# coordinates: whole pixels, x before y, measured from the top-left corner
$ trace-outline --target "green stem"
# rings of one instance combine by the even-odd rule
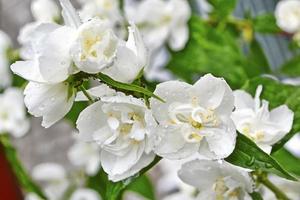
[[[289,200],[289,198],[277,187],[268,179],[267,175],[263,174],[265,175],[262,175],[262,177],[260,177],[259,181],[272,191],[274,193],[278,200]]]
[[[34,183],[29,175],[22,165],[19,159],[17,152],[11,143],[10,139],[8,134],[0,134],[0,145],[2,145],[4,150],[5,155],[19,183],[26,192],[31,192],[35,193],[40,197],[43,199],[47,199],[45,195],[43,193],[39,186]]]
[[[89,94],[86,89],[85,89],[83,85],[79,86],[79,88],[87,98],[88,99],[90,103],[94,103],[95,101]]]

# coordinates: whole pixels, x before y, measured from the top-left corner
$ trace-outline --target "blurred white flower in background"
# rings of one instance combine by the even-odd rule
[[[99,147],[96,143],[80,141],[82,140],[78,137],[75,137],[75,142],[71,147],[68,152],[68,157],[70,161],[73,165],[83,169],[87,175],[92,176],[96,174],[100,168],[100,151]]]
[[[31,11],[33,16],[36,21],[41,22],[53,22],[59,19],[60,17],[60,10],[57,4],[52,0],[33,0],[31,4]]]
[[[34,193],[29,193],[25,194],[25,195],[24,199],[27,200],[41,200],[39,196]]]
[[[62,198],[69,185],[66,172],[64,168],[60,165],[55,163],[41,163],[33,168],[32,173],[32,178],[41,183],[46,196],[47,196],[49,200],[58,200]]]
[[[12,81],[11,78],[12,80],[11,74],[9,68],[9,60],[7,53],[10,47],[11,49],[12,45],[12,42],[8,35],[4,32],[0,30],[0,89],[3,88],[4,88],[10,85]]]
[[[192,160],[193,159],[176,160],[172,160],[164,159],[159,162],[157,166],[162,174],[163,175],[159,176],[156,184],[157,192],[161,194],[171,194],[175,192],[178,195],[173,195],[177,197],[178,197],[182,195],[189,196],[193,196],[191,195],[195,193],[195,188],[183,182],[177,175],[178,172],[182,165],[183,164],[188,161]]]
[[[113,97],[105,97],[101,98],[101,101],[94,103],[81,112],[77,121],[77,126],[79,133],[88,141],[94,141],[101,147],[101,164],[105,172],[109,174],[109,179],[113,181],[118,181],[129,177],[135,174],[144,167],[148,165],[156,157],[152,151],[154,144],[154,139],[153,130],[155,129],[156,123],[153,118],[150,111],[146,108],[145,104],[142,100],[120,94]]]
[[[278,26],[283,30],[290,33],[295,33],[299,31],[300,31],[300,1],[298,0],[282,0],[280,1],[279,1],[275,9],[275,15],[277,23]]]
[[[187,22],[191,15],[191,11],[187,1],[185,0],[170,0],[166,1],[160,0],[146,0],[135,4],[132,2],[125,2],[125,12],[127,17],[129,21],[133,21],[139,28],[144,38],[146,45],[151,51],[161,47],[167,41],[172,50],[179,50],[183,49],[188,39],[189,33]]]
[[[8,133],[13,135],[15,137],[21,137],[25,135],[28,131],[30,127],[30,123],[28,119],[26,117],[26,110],[24,105],[23,98],[22,90],[15,88],[9,88],[4,91],[4,93],[0,94],[0,134]]]
[[[91,189],[87,188],[78,188],[80,189],[76,189],[75,192],[73,192],[72,196],[71,194],[70,200],[100,200],[102,199],[97,192]]]
[[[82,7],[79,12],[80,17],[83,21],[87,21],[95,17],[97,17],[103,20],[108,20],[111,27],[113,28],[117,28],[116,26],[122,25],[123,23],[123,18],[121,14],[119,2],[119,0],[89,0],[85,1],[78,1],[81,3]]]
[[[154,93],[166,101],[166,103],[161,102],[153,98],[150,99],[150,103],[153,114],[159,125],[158,132],[160,136],[160,141],[155,150],[157,154],[170,159],[182,159],[197,153],[214,159],[227,157],[234,150],[236,135],[236,130],[233,122],[230,117],[233,109],[234,99],[232,91],[224,79],[217,78],[209,74],[200,78],[193,86],[180,81],[168,81],[157,85],[156,89]]]
[[[254,185],[250,175],[243,169],[223,161],[194,160],[183,165],[181,169],[178,173],[178,176],[186,183],[196,187],[199,191],[197,198],[197,200],[205,200],[228,199],[233,199],[238,200],[251,199],[248,193],[252,193]]]
[[[287,150],[297,157],[300,158],[300,134],[298,133],[296,133],[284,146]]]
[[[269,177],[270,181],[284,193],[289,199],[294,200],[300,200],[300,183],[298,182],[288,180],[274,175],[270,175]],[[277,199],[273,192],[271,192],[268,188],[264,187],[263,186],[262,196],[264,200],[272,200]]]
[[[291,130],[293,122],[294,114],[286,105],[282,105],[269,111],[269,103],[265,100],[260,101],[260,96],[262,91],[262,87],[261,85],[257,87],[255,96],[254,98],[249,94],[245,91],[239,90],[234,91],[235,101],[235,110],[232,115],[232,118],[239,132],[245,135],[254,141],[260,147],[266,152],[270,154],[272,146],[282,138]]]

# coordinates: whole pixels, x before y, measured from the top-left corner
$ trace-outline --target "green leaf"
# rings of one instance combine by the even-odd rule
[[[201,75],[208,73],[223,77],[227,80],[232,87],[239,88],[249,78],[244,68],[246,66],[245,57],[242,53],[238,44],[235,33],[226,28],[224,29],[218,29],[210,24],[202,20],[196,16],[193,15],[189,23],[190,33],[190,38],[185,48],[181,51],[171,53],[171,59],[167,67],[169,69],[176,75],[184,79],[189,82],[193,82],[192,78],[197,78]]]
[[[33,181],[25,169],[22,165],[18,157],[18,156],[17,152],[13,146],[10,141],[9,135],[5,134],[6,135],[0,135],[0,143],[3,145],[6,157],[14,173],[17,178],[19,183],[24,190],[29,193],[30,192],[37,194],[40,198],[45,199],[47,199],[43,192],[42,191],[37,184],[33,182]]]
[[[300,87],[289,85],[284,84],[277,81],[273,79],[265,77],[258,77],[248,81],[243,88],[244,89],[253,95],[255,94],[255,91],[258,85],[262,85],[263,87],[261,98],[269,101],[269,105],[270,109],[277,107],[284,104],[288,106],[294,113],[294,121],[292,129],[286,136],[274,145],[273,144],[272,153],[278,150],[295,134],[300,131]]]
[[[254,192],[250,193],[250,195],[252,199],[253,200],[263,200],[263,198],[259,192]]]
[[[296,56],[291,59],[282,65],[281,70],[282,73],[291,77],[299,77],[300,75],[300,55]]]
[[[214,8],[211,14],[211,16],[216,17],[221,20],[225,18],[233,12],[235,8],[237,1],[235,0],[208,0],[208,1],[213,7]]]
[[[225,159],[228,162],[238,166],[254,170],[258,170],[258,169],[263,171],[273,173],[284,178],[292,180],[297,180],[279,165],[280,164],[269,155],[259,148],[253,141],[249,139],[245,136],[241,134],[238,134],[238,135],[235,148],[233,152],[230,156]]]
[[[115,89],[120,90],[126,91],[135,92],[145,95],[149,97],[153,97],[163,102],[165,101],[159,97],[158,96],[154,94],[150,91],[144,88],[137,85],[124,83],[113,80],[113,79],[106,75],[98,72],[97,77],[99,79],[103,82]]]
[[[279,27],[277,26],[275,17],[273,13],[266,13],[259,15],[254,18],[253,20],[253,24],[254,30],[255,32],[264,33],[277,33],[281,31]]]
[[[71,109],[65,117],[65,119],[69,120],[74,127],[76,126],[76,122],[78,117],[82,110],[83,110],[88,106],[88,102],[74,102],[72,107]]]
[[[284,148],[282,148],[271,155],[283,166],[285,166],[285,169],[291,173],[296,175],[300,177],[300,159],[295,156],[287,150]]]
[[[139,194],[140,195],[147,199],[151,200],[155,200],[155,194],[152,183],[149,178],[145,175],[138,177],[134,182],[133,182],[127,186],[126,190],[129,190]]]
[[[255,38],[250,44],[249,48],[249,52],[247,56],[248,67],[245,67],[245,69],[249,77],[252,77],[260,75],[263,73],[269,73],[270,71],[270,67],[267,59],[264,52],[259,43]]]

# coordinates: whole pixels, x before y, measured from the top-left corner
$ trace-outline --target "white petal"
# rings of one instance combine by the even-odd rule
[[[189,90],[192,86],[184,82],[178,81],[168,81],[163,83],[158,84],[154,92],[154,94],[155,94],[167,102],[164,103],[154,98],[150,98],[150,106],[153,112],[153,114],[156,120],[161,123],[165,122],[170,119],[169,116],[168,112],[170,104],[174,102],[176,102],[185,103],[190,101]]]
[[[39,71],[39,69],[38,62],[33,60],[32,61],[28,60],[30,61],[18,61],[15,63],[11,65],[11,70],[16,74],[29,81],[39,82],[40,83],[44,83],[46,82],[41,75]]]
[[[75,9],[72,5],[70,1],[68,0],[60,0],[60,3],[62,7],[63,8],[62,13],[64,20],[65,24],[73,28],[77,28],[79,27],[81,23],[80,18]]]
[[[170,36],[169,40],[169,44],[172,50],[177,51],[182,50],[185,46],[189,38],[189,31],[188,26],[184,24],[184,25],[179,26],[173,29],[173,30]]]
[[[37,117],[43,117],[42,126],[48,128],[66,115],[72,107],[75,96],[74,93],[68,100],[68,84],[64,83],[57,84],[53,85],[41,84],[37,83],[29,82],[24,91],[25,97],[24,101],[27,108],[28,108],[28,112]]]
[[[156,130],[159,132],[161,138],[154,151],[159,155],[163,157],[165,157],[169,159],[182,159],[192,155],[193,154],[197,152],[199,147],[199,143],[187,143],[185,139],[183,137],[181,131],[181,127],[179,126],[171,126],[167,128],[164,128],[160,127]]]
[[[74,40],[75,34],[74,30],[70,28],[66,27],[61,27],[50,33],[48,36],[44,38],[44,42],[40,46],[40,55],[38,59],[39,61],[39,66],[42,77],[50,83],[56,83],[61,82],[67,79],[69,75],[73,73],[72,64],[70,55],[69,50],[70,52],[70,46]]]
[[[214,161],[200,160],[194,160],[183,164],[178,174],[181,180],[201,190],[203,190],[210,187],[215,183],[216,179],[220,177],[221,173],[221,171],[216,167],[218,166]]]
[[[80,114],[77,120],[76,124],[77,129],[78,129],[82,139],[89,141],[93,140],[93,134],[95,133],[103,127],[105,127],[107,120],[106,115],[103,113],[102,108],[103,103],[101,101],[97,101],[99,102],[94,103],[83,110]],[[102,132],[98,133],[101,134],[101,133]]]
[[[107,151],[102,151],[101,154],[101,163],[104,170],[106,172],[111,175],[118,175],[122,174],[132,168],[138,161],[141,157],[143,153],[144,149],[144,147],[143,143],[135,145],[131,145],[130,149],[125,155],[121,156],[117,156]]]
[[[229,118],[228,120],[224,121],[224,126],[219,129],[214,130],[214,134],[210,136],[206,136],[205,138],[208,144],[209,150],[215,154],[214,159],[218,158],[218,159],[227,157],[228,156],[232,153],[235,147],[236,137],[236,131],[235,127],[233,123]],[[201,150],[199,152],[201,155]]]
[[[134,81],[137,76],[142,69],[143,66],[139,66],[138,59],[134,52],[128,48],[122,45],[119,45],[117,50],[116,59],[114,62],[114,64],[106,69],[103,70],[103,73],[109,76],[115,80],[126,83],[130,83],[130,82]]]
[[[253,109],[254,111],[254,100],[252,96],[248,93],[242,90],[235,90],[233,93],[235,98],[234,101],[235,102],[234,104],[236,109]]]
[[[191,95],[199,98],[197,99],[200,105],[201,106],[205,108],[215,109],[217,113],[226,115],[230,115],[234,107],[234,97],[231,89],[224,79],[215,77],[210,74],[208,74],[202,77],[194,84],[192,88]]]
[[[155,154],[154,153],[150,153],[148,154],[143,154],[138,162],[127,171],[125,173],[121,174],[117,174],[113,175],[109,174],[109,178],[110,180],[115,182],[126,179],[127,178],[136,174],[142,169],[147,166],[154,160],[155,156]]]
[[[131,23],[129,29],[129,34],[128,39],[126,43],[126,46],[134,52],[137,57],[138,63],[138,67],[142,69],[143,68],[148,64],[148,53],[141,35],[138,29],[134,23]]]

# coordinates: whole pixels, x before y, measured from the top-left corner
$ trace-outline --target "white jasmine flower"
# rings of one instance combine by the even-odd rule
[[[95,73],[100,72],[103,68],[108,66],[112,64],[114,57],[115,59],[117,49],[118,39],[110,28],[108,23],[109,22],[95,18],[81,25],[78,30],[78,36],[76,40],[71,49],[71,54],[74,61],[78,68],[82,71],[90,73]]]
[[[0,29],[0,88],[2,88],[6,87],[10,85],[12,80],[11,79],[11,75],[9,69],[9,61],[7,57],[7,51],[12,45],[12,43],[8,35],[2,31]]]
[[[9,88],[2,94],[0,94],[0,134],[7,133],[11,134],[15,137],[21,137],[26,134],[30,127],[30,123],[28,119],[26,117],[26,112],[24,104],[23,99],[22,91],[18,89],[14,88]]]
[[[277,23],[278,26],[283,30],[290,33],[294,33],[300,30],[300,1],[298,0],[281,0],[283,1],[279,1],[276,7],[275,11],[275,15]]]
[[[32,172],[32,176],[35,180],[40,182],[43,184],[43,188],[46,196],[51,200],[57,200],[62,198],[64,193],[68,187],[69,185],[66,175],[66,171],[65,170],[61,165],[54,163],[43,163],[34,167]]]
[[[262,87],[261,85],[257,87],[256,93],[253,99],[250,94],[246,93],[245,91],[239,90],[234,91],[235,101],[235,110],[232,114],[232,118],[239,132],[245,135],[251,139],[266,152],[270,153],[273,144],[274,144],[286,135],[290,131],[292,127],[294,114],[286,105],[282,105],[270,111],[268,107],[269,103],[265,100],[260,101],[260,95],[262,91]]]
[[[223,161],[219,161],[198,160],[194,160],[183,165],[181,169],[178,173],[179,177],[185,182],[195,187],[199,190],[199,194],[196,200],[214,200],[218,199],[239,200],[243,200],[250,196],[246,193],[251,193],[253,190],[253,182],[250,176],[246,171],[241,168],[232,165]]]
[[[135,22],[140,29],[145,40],[146,46],[152,50],[154,50],[162,46],[167,41],[172,49],[176,51],[183,49],[188,39],[189,34],[188,27],[187,23],[191,15],[191,11],[187,1],[185,0],[170,0],[166,1],[162,0],[146,0],[134,5],[127,3],[125,7],[125,11],[128,19],[131,21]]]
[[[32,14],[36,21],[41,22],[53,22],[59,18],[60,16],[60,11],[56,3],[52,0],[34,0],[31,4],[31,10]]]
[[[79,189],[78,189],[71,195],[70,200],[101,200],[101,198],[97,192],[91,189],[85,188],[81,188]]]
[[[81,168],[83,168],[87,175],[93,176],[97,173],[100,167],[100,151],[98,145],[94,143],[80,141],[79,138],[76,138],[76,142],[71,147],[68,152],[68,157],[72,164]]]
[[[164,157],[172,159],[180,159],[188,157],[197,152],[201,155],[207,156],[214,159],[226,157],[232,153],[235,145],[236,131],[233,123],[230,117],[233,109],[234,99],[232,92],[226,81],[208,74],[204,76],[193,85],[178,81],[170,81],[159,84],[154,93],[166,101],[166,104],[153,98],[150,99],[150,103],[153,114],[159,125],[158,131],[161,138],[159,143],[156,148],[156,153]]]
[[[52,85],[29,82],[24,91],[25,97],[24,99],[26,107],[28,108],[28,112],[36,117],[43,117],[42,126],[47,128],[49,127],[64,117],[68,113],[72,106],[75,98],[75,94],[69,94],[69,87],[68,83],[60,83]]]
[[[119,94],[118,96],[110,97],[103,97],[102,100],[91,105],[81,112],[77,121],[77,127],[81,135],[87,140],[94,140],[101,147],[101,164],[105,172],[109,174],[109,179],[113,181],[118,181],[130,177],[146,166],[153,160],[155,156],[152,150],[154,143],[154,136],[152,131],[156,124],[150,112],[147,108],[142,100],[134,98],[130,96],[126,96]]]

